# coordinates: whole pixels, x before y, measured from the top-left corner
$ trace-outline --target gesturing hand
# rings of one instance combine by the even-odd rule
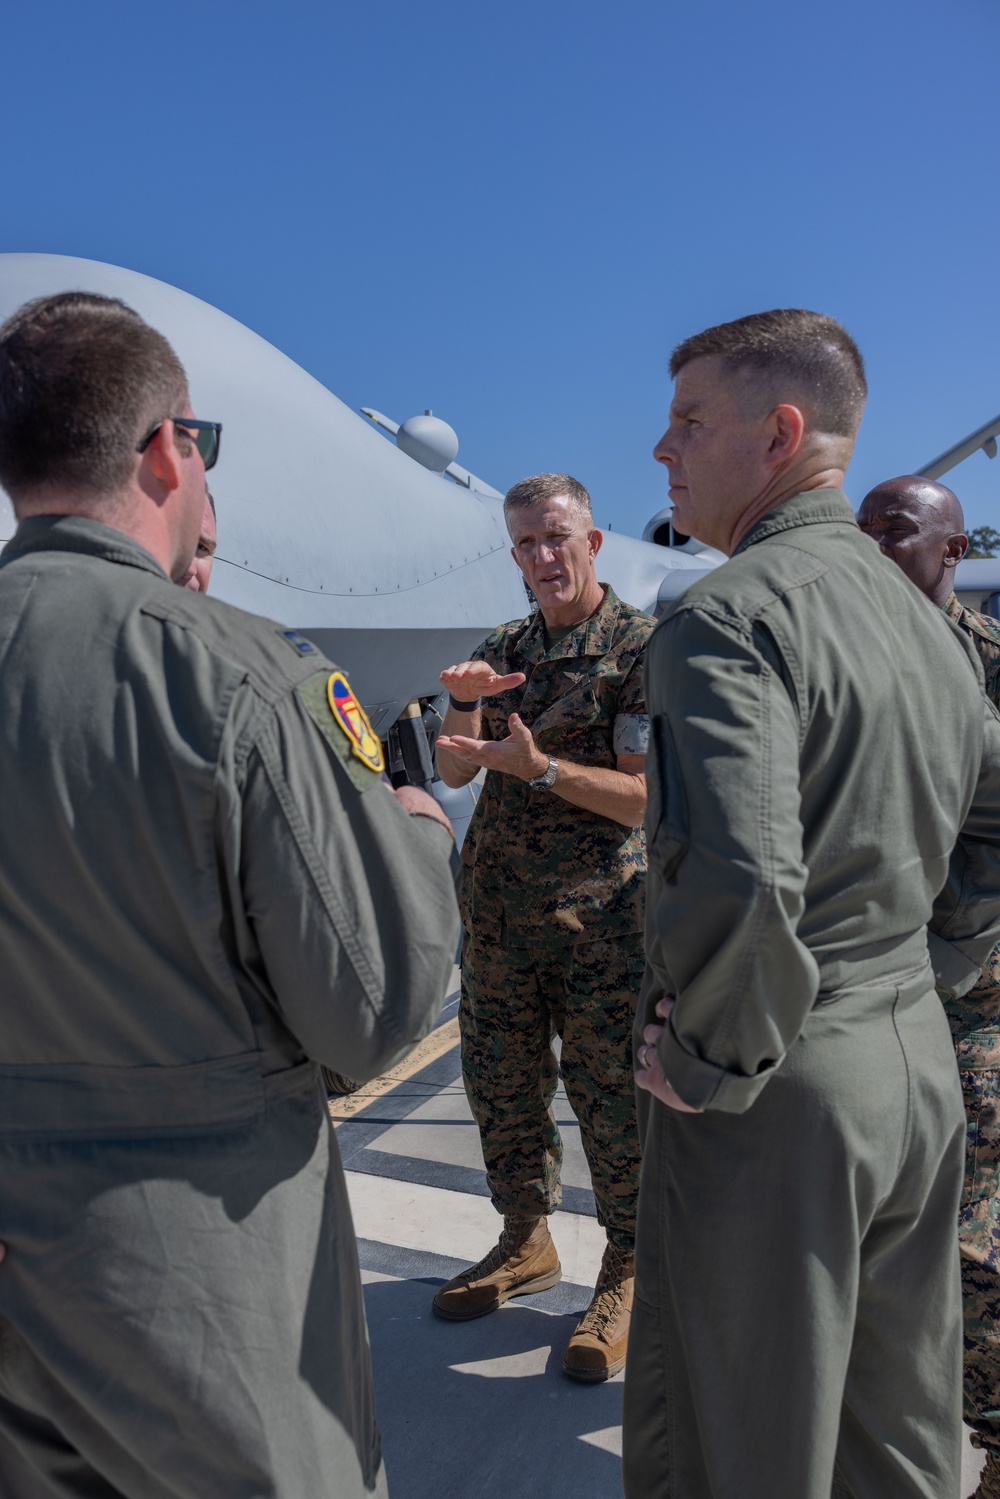
[[[636,1086],[650,1092],[662,1102],[679,1112],[688,1113],[700,1113],[704,1110],[694,1108],[683,1101],[664,1075],[656,1045],[666,1026],[651,1024],[643,1028],[643,1043],[637,1049],[635,1078]],[[676,998],[665,996],[656,1004],[656,1014],[666,1022],[676,1003]]]
[[[459,702],[471,702],[477,698],[492,696],[522,684],[526,679],[523,672],[500,676],[484,661],[470,661],[451,666],[441,673],[440,682]]]
[[[509,737],[501,740],[479,740],[460,735],[440,736],[436,744],[457,756],[469,767],[485,768],[516,776],[527,781],[540,776],[547,768],[548,758],[535,744],[531,733],[515,712],[508,717]]]

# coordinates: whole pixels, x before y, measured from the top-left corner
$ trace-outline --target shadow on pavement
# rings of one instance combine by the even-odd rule
[[[365,1287],[383,1451],[392,1499],[469,1499],[479,1493],[495,1493],[513,1499],[612,1499],[621,1492],[620,1460],[611,1450],[621,1418],[622,1379],[591,1386],[574,1383],[561,1373],[562,1352],[578,1318],[574,1315],[552,1315],[512,1301],[491,1316],[465,1323],[447,1323],[432,1313],[429,1303],[440,1280],[384,1280]]]

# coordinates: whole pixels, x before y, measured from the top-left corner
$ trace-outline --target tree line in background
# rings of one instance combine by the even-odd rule
[[[989,526],[980,526],[968,532],[970,546],[966,555],[970,558],[994,558],[1000,548],[1000,532]]]

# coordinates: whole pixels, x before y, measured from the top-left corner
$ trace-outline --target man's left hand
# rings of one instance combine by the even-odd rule
[[[650,1024],[643,1028],[643,1044],[637,1047],[635,1079],[637,1086],[651,1093],[666,1105],[681,1113],[699,1113],[704,1112],[685,1103],[665,1077],[658,1053],[657,1044],[665,1029],[665,1025]],[[676,1003],[676,998],[665,996],[656,1004],[656,1013],[666,1023]]]
[[[543,774],[547,767],[549,758],[535,745],[531,732],[514,712],[508,719],[509,737],[501,740],[478,740],[459,735],[438,737],[437,745],[460,757],[464,764],[512,775],[526,781],[532,780]]]

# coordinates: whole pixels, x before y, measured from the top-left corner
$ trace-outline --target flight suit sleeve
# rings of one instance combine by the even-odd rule
[[[664,1074],[683,1100],[694,1108],[743,1113],[755,1100],[799,1033],[819,991],[817,963],[797,935],[806,884],[799,793],[799,725],[796,710],[777,674],[744,633],[700,610],[685,610],[662,623],[647,650],[646,692],[653,734],[647,762],[648,808],[647,967],[637,1018],[636,1043],[662,994],[676,995],[676,1006],[658,1044]]]
[[[929,950],[939,986],[957,998],[968,992],[974,985],[989,954],[1000,939],[1000,716],[991,701],[982,699],[985,719],[982,757],[974,797],[950,861],[947,881],[936,899],[928,933]]]
[[[243,897],[277,1009],[308,1055],[355,1080],[366,1081],[395,1063],[432,1027],[444,996],[458,942],[458,915],[449,861],[452,843],[446,829],[429,818],[408,816],[381,782],[381,776],[352,757],[348,740],[338,749],[334,734],[322,733],[298,693],[289,692],[266,718],[248,757],[242,795],[241,876]]]

